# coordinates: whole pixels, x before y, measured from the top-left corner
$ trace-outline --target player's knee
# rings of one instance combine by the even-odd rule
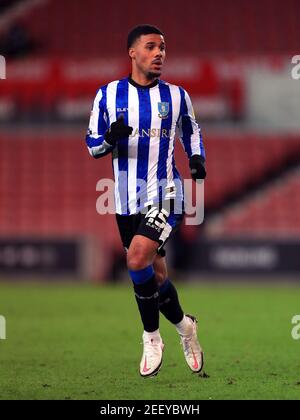
[[[138,253],[132,254],[134,253],[128,253],[127,256],[127,265],[128,269],[132,271],[136,271],[141,270],[149,266],[149,262],[146,256],[142,253]]]

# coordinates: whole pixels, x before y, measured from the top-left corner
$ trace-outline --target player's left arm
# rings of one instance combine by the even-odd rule
[[[181,100],[180,109],[180,113],[178,121],[179,134],[182,145],[188,158],[192,177],[195,181],[205,179],[206,175],[206,169],[205,165],[206,157],[201,130],[196,120],[191,100],[188,94],[184,89],[180,88]]]

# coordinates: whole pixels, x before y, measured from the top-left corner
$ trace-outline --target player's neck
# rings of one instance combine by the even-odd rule
[[[137,72],[132,69],[132,73],[130,76],[132,81],[141,86],[145,86],[146,87],[152,85],[160,79],[157,77],[156,77],[149,79],[142,73]]]

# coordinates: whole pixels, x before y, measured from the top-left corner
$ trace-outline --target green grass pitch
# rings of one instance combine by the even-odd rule
[[[178,287],[182,303],[186,312],[194,314],[199,320],[199,337],[205,352],[205,371],[210,378],[202,378],[192,374],[187,367],[175,328],[161,316],[161,333],[166,345],[162,370],[157,377],[145,379],[139,376],[138,368],[142,350],[141,339],[142,330],[131,286],[53,285],[6,284],[0,284],[0,314],[6,317],[7,340],[0,340],[0,399],[92,399],[103,400],[136,399],[157,399],[161,400],[180,399],[300,399],[300,340],[293,340],[291,334],[292,327],[291,320],[295,314],[300,314],[300,289],[296,287],[220,286],[214,287],[208,286],[182,285]]]

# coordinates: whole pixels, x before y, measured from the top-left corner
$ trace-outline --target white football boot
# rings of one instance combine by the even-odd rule
[[[140,364],[140,375],[143,377],[147,377],[156,376],[160,369],[162,364],[162,357],[164,346],[164,344],[161,338],[159,333],[154,335],[153,333],[148,333],[144,330],[143,337],[143,353],[142,358]]]
[[[181,343],[183,347],[183,350],[186,361],[191,370],[195,373],[200,373],[203,367],[204,363],[204,356],[203,351],[197,337],[197,322],[196,318],[191,315],[186,314],[185,316],[190,320],[190,324],[186,330],[184,334],[180,334]]]

